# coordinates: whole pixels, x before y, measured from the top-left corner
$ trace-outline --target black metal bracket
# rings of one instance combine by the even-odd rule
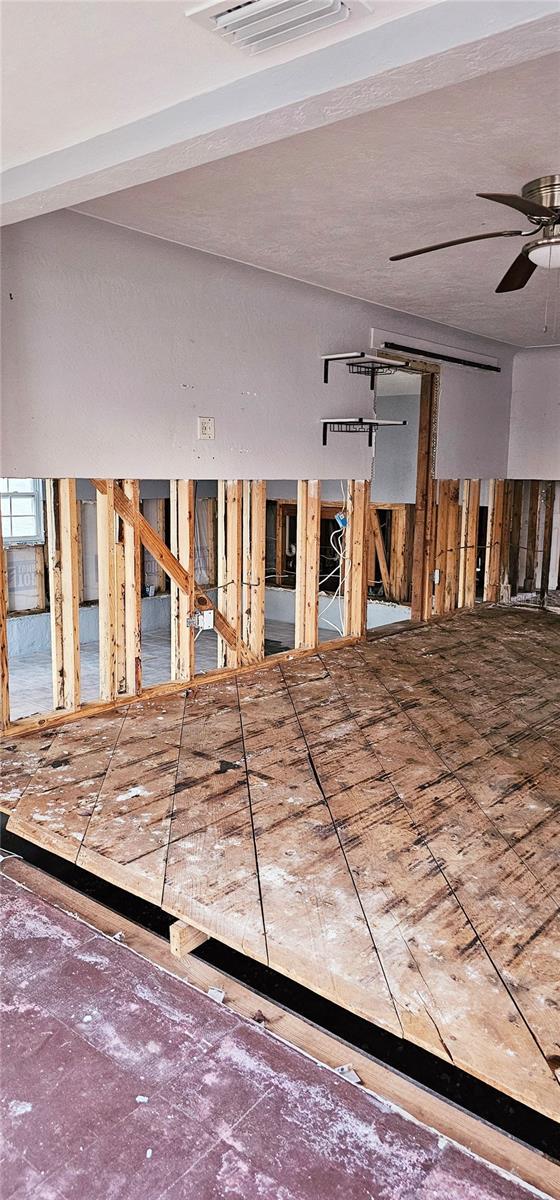
[[[400,427],[408,425],[406,420],[398,421],[382,420],[359,417],[357,418],[327,418],[322,420],[323,432],[322,438],[323,446],[327,445],[329,431],[333,433],[368,433],[368,446],[373,447],[373,433],[381,427]]]
[[[397,370],[406,370],[408,364],[399,360],[387,358],[364,351],[360,351],[323,356],[323,382],[328,385],[329,379],[329,367],[332,362],[344,363],[352,374],[362,374],[370,377],[370,390],[374,391],[376,375],[381,374],[392,374]]]

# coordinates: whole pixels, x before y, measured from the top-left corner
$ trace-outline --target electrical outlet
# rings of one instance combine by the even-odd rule
[[[214,417],[202,417],[198,416],[198,440],[215,440],[215,422]]]

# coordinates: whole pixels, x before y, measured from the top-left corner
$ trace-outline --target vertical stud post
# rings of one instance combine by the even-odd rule
[[[308,493],[308,480],[299,480],[297,492],[296,545],[296,576],[295,599],[295,649],[301,648],[305,646],[306,623],[305,619],[306,605],[306,559],[307,537]]]
[[[100,698],[107,701],[114,699],[117,694],[117,589],[115,544],[116,532],[114,501],[114,480],[106,480],[106,494],[97,493],[97,529],[99,608],[99,664]]]
[[[62,598],[59,504],[59,481],[48,477],[45,481],[47,541],[47,557],[49,588],[49,611],[50,615],[53,706],[55,710],[65,707],[65,691],[63,645]]]
[[[127,521],[123,522],[124,558],[125,620],[126,691],[130,694],[140,694],[142,687],[141,622],[141,545],[137,521],[133,526]],[[134,479],[123,479],[123,490],[133,509],[137,520],[139,513],[139,481]]]
[[[242,523],[242,501],[243,497],[242,480],[228,480],[226,484],[226,565],[227,583],[225,609],[226,617],[238,636],[242,637],[242,572],[243,568]],[[240,665],[239,652],[228,646],[226,652],[226,665],[234,667]]]
[[[307,495],[307,524],[306,531],[305,602],[304,634],[306,647],[315,647],[318,643],[318,594],[320,555],[320,535],[321,513],[320,480],[309,480]]]
[[[171,616],[172,650],[171,675],[172,679],[189,681],[195,673],[195,652],[194,629],[187,624],[188,617],[193,615],[195,610],[195,486],[192,480],[172,480],[170,487],[171,551],[188,573],[190,582],[188,595],[172,581],[171,586]]]
[[[227,616],[227,594],[226,590],[227,578],[226,539],[226,484],[225,480],[218,480],[217,510],[217,606],[224,616]],[[226,641],[218,635],[217,640],[217,667],[220,668],[226,665]]]
[[[78,708],[80,701],[80,646],[79,623],[79,575],[76,483],[75,479],[60,479],[59,486],[60,551],[61,575],[61,596],[63,655],[64,665],[64,707],[70,710]]]
[[[364,636],[366,625],[367,575],[366,546],[366,524],[369,508],[369,481],[348,480],[348,502],[347,507],[348,523],[346,533],[346,552],[347,556],[344,593],[344,631],[346,635],[359,637]]]
[[[249,647],[259,660],[264,658],[265,644],[266,559],[266,480],[254,480],[251,484],[251,531],[250,576],[251,584],[250,607],[250,621],[248,635]]]
[[[459,581],[457,607],[473,608],[476,600],[476,572],[478,537],[480,485],[480,480],[465,480],[463,486],[463,500],[461,512],[461,522],[459,568]]]

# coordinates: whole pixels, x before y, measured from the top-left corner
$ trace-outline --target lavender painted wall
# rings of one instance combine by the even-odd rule
[[[518,352],[514,358],[508,461],[508,474],[509,478],[560,479],[560,346]]]
[[[442,387],[437,467],[440,477],[501,475],[506,468],[512,350],[507,346],[113,226],[76,213],[59,212],[5,229],[3,240],[2,474],[16,476],[188,477],[341,478],[369,476],[370,464],[364,438],[338,436],[322,448],[320,417],[369,411],[368,381],[349,377],[342,366],[333,370],[333,383],[326,388],[321,381],[320,354],[369,346],[372,326],[386,329],[402,338],[421,338],[456,351],[498,357],[504,371],[491,380],[475,371],[456,372],[452,384]],[[215,442],[196,441],[196,416],[213,414],[217,425]]]

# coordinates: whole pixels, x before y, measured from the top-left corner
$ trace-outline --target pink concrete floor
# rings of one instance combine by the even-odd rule
[[[526,1200],[529,1192],[438,1136],[275,1040],[259,1027],[236,1017],[203,995],[1,876],[3,1037],[0,1084],[2,1107],[1,1200],[172,1200],[413,1200]]]

